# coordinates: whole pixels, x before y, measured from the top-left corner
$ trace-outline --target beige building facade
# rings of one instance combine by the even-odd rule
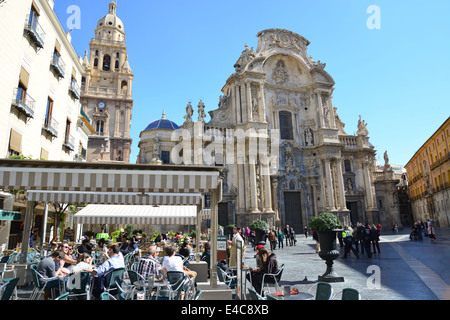
[[[88,136],[94,132],[87,115],[81,111],[80,94],[80,85],[84,71],[80,57],[76,53],[71,43],[71,35],[65,31],[53,9],[54,2],[50,0],[16,0],[3,2],[0,11],[0,60],[2,61],[0,79],[0,158],[22,155],[34,159],[61,161],[86,161]],[[11,195],[0,191],[0,209],[7,211],[15,211],[14,217],[0,221],[0,244],[4,244],[8,247],[15,247],[21,240],[21,223],[26,211],[26,194]],[[46,204],[39,204],[35,209],[34,225],[43,226],[44,217],[48,212],[52,216],[53,207]]]
[[[308,225],[310,218],[324,211],[335,212],[344,223],[364,222],[389,224],[399,220],[398,211],[392,210],[381,216],[377,203],[375,183],[375,148],[370,144],[367,123],[359,116],[357,135],[348,135],[333,103],[334,80],[325,70],[326,64],[312,59],[306,52],[310,42],[296,33],[281,29],[269,29],[257,33],[258,43],[256,50],[246,46],[235,65],[235,71],[225,82],[217,109],[209,111],[210,121],[206,123],[206,107],[201,100],[196,107],[189,102],[186,108],[185,122],[180,126],[163,117],[153,122],[141,132],[137,162],[141,163],[190,164],[225,166],[222,201],[219,205],[219,224],[224,226],[235,223],[242,227],[250,224],[257,219],[267,220],[274,225],[291,225],[299,232]]]
[[[113,0],[109,5],[109,12],[98,21],[95,31],[95,36],[90,43],[90,53],[86,51],[83,61],[84,72],[81,89],[81,101],[83,110],[92,121],[95,133],[89,137],[87,161],[116,161],[128,163],[131,151],[130,124],[131,124],[133,103],[132,92],[133,74],[128,61],[125,30],[123,22],[116,16],[117,6]]]

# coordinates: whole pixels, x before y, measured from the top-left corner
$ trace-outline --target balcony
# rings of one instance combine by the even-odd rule
[[[60,78],[64,78],[65,74],[64,70],[66,65],[65,64],[61,57],[57,55],[54,55],[50,63],[50,67],[56,75]]]
[[[37,20],[37,16],[33,16],[27,15],[27,18],[26,18],[24,30],[36,47],[40,48],[44,48],[44,43],[45,33],[40,25]]]
[[[42,129],[53,137],[57,137],[58,135],[58,128],[59,124],[58,123],[54,118],[50,116],[51,117],[45,117],[44,120],[43,127]]]
[[[72,96],[74,98],[78,100],[80,99],[80,89],[76,81],[71,81],[71,83],[69,87],[69,92]]]
[[[75,149],[74,145],[75,143],[75,139],[72,135],[68,134],[67,133],[64,141],[63,146],[72,151],[76,150]]]
[[[35,103],[36,103],[34,99],[33,99],[28,95],[24,89],[20,88],[15,88],[14,93],[11,105],[16,108],[19,112],[23,114],[28,118],[34,118]]]

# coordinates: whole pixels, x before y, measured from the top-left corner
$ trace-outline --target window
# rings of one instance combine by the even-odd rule
[[[123,90],[127,90],[127,82],[126,81],[122,81],[121,84],[121,89]]]
[[[47,106],[46,111],[44,125],[47,127],[51,126],[52,113],[53,109],[53,100],[49,97],[47,102]]]
[[[67,118],[66,125],[65,136],[64,143],[66,144],[70,142],[69,139],[70,135],[70,131],[71,121],[68,119]]]
[[[111,59],[112,58],[108,55],[105,55],[103,59],[103,70],[106,71],[110,71]]]
[[[170,164],[170,152],[168,151],[162,151],[161,154],[161,160],[163,164]]]
[[[280,111],[279,115],[280,121],[280,135],[281,139],[283,139],[292,140],[293,138],[292,117],[290,112],[284,111]]]
[[[94,63],[94,68],[96,69],[98,66],[98,60],[99,59],[95,58]]]
[[[117,59],[115,62],[115,68],[116,70],[119,69],[119,62]]]
[[[116,54],[116,58],[119,59],[120,58],[120,54],[118,51]]]
[[[351,172],[351,165],[350,160],[344,160],[345,173],[346,172]]]
[[[99,51],[97,50],[95,50],[95,56],[99,56]]]
[[[102,135],[103,135],[104,129],[104,121],[102,120],[97,120],[96,127],[96,133]]]

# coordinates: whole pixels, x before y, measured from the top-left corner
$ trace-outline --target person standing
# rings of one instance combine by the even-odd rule
[[[346,259],[347,257],[347,255],[350,251],[351,250],[359,260],[359,255],[355,248],[353,246],[353,238],[352,234],[353,234],[352,230],[347,226],[346,227],[345,225],[344,230],[342,233],[342,237],[344,244],[344,254],[343,258]]]
[[[357,225],[357,229],[358,237],[361,247],[361,254],[364,254],[364,250],[365,246],[364,243],[364,227],[362,223],[358,222]]]
[[[233,229],[233,239],[228,241],[228,244],[230,248],[229,267],[233,267],[237,266],[237,245],[238,241],[244,242],[240,234],[239,229],[238,227],[234,226]]]
[[[295,237],[295,232],[293,228],[294,227],[290,227],[290,243],[291,247],[293,245],[295,246],[297,241]]]
[[[281,246],[281,249],[284,249],[284,243],[283,245],[284,238],[284,234],[280,228],[277,229],[278,245],[279,250]]]
[[[373,251],[375,254],[378,250],[378,254],[380,254],[380,250],[379,241],[380,230],[374,225],[373,224],[371,231],[371,239],[373,250]]]
[[[306,238],[308,237],[308,230],[306,225],[304,228],[305,239]]]
[[[435,241],[436,239],[435,232],[434,228],[429,220],[428,221],[428,231],[429,237],[431,241]]]
[[[268,236],[268,241],[269,239],[271,251],[274,251],[276,249],[277,237],[277,236],[274,229],[270,229]]]
[[[366,223],[364,228],[363,231],[363,240],[364,248],[368,257],[368,258],[372,258],[371,245],[371,230],[368,223]]]
[[[286,241],[286,246],[288,246],[288,244],[290,241],[290,230],[289,225],[286,225],[286,226],[283,232],[284,232],[285,237]]]

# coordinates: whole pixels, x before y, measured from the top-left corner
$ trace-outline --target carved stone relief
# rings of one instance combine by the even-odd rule
[[[288,71],[285,64],[283,60],[279,60],[276,65],[272,73],[272,78],[275,82],[276,84],[281,85],[286,83],[288,79],[289,76]]]

